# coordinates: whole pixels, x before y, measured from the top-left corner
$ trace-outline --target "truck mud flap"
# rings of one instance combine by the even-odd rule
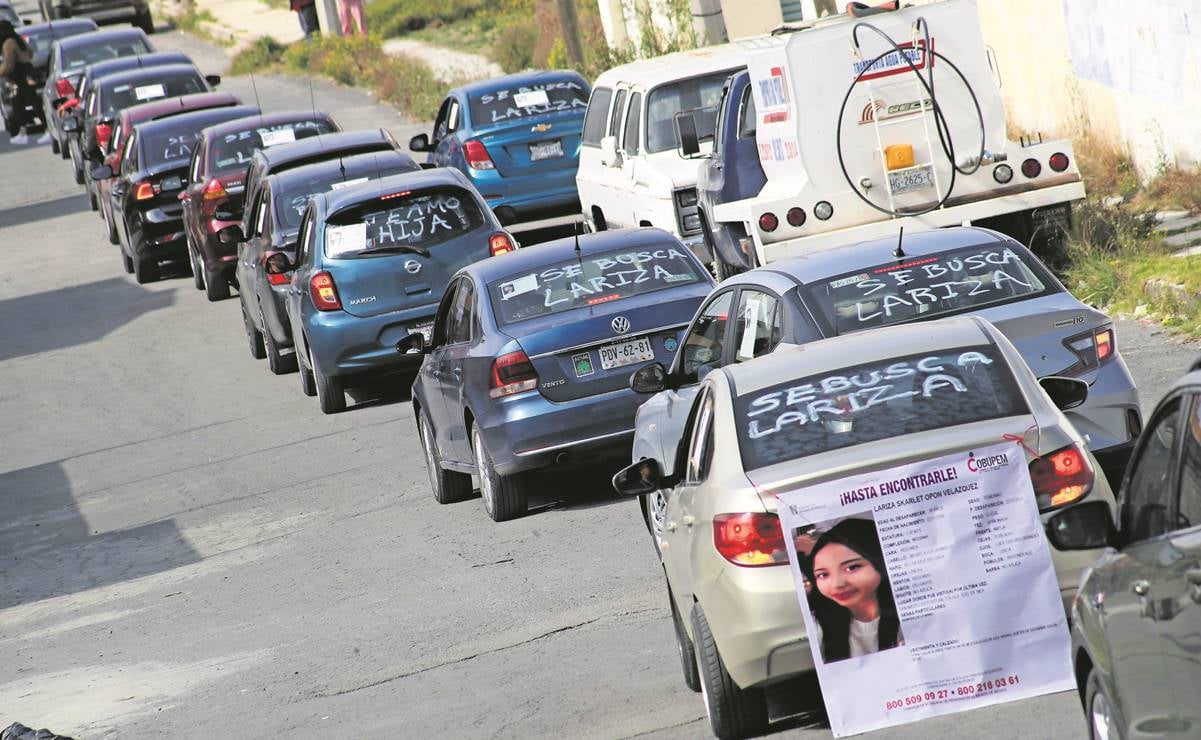
[[[1071,203],[1065,202],[1056,204],[974,221],[973,225],[994,229],[1011,237],[1027,246],[1055,272],[1067,265],[1067,244],[1072,225],[1072,214]]]

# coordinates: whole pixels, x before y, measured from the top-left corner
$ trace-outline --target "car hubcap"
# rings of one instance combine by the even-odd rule
[[[1090,712],[1093,736],[1099,740],[1109,740],[1110,736],[1111,716],[1111,709],[1108,701],[1104,694],[1098,692],[1094,695]]]
[[[493,494],[491,477],[485,473],[485,464],[484,449],[481,436],[477,429],[473,433],[473,446],[480,483],[480,489],[486,508],[490,513],[493,509]]]
[[[419,417],[418,422],[421,431],[421,435],[431,486],[436,492],[438,488],[437,463],[434,454],[434,442],[431,429],[425,421],[423,417]]]

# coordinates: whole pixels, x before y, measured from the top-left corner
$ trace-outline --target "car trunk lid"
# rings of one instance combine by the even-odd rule
[[[476,138],[485,146],[494,165],[502,176],[528,175],[568,168],[574,169],[577,165],[582,127],[582,115],[559,114],[545,117],[533,117],[492,129]]]

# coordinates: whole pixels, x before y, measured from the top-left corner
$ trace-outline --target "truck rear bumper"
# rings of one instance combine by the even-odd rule
[[[760,264],[765,264],[823,249],[895,235],[902,226],[907,232],[922,231],[951,226],[968,225],[975,220],[1083,199],[1085,195],[1084,183],[1079,181],[976,201],[937,210],[923,215],[893,218],[768,244],[763,244],[756,228],[752,230]],[[738,219],[719,205],[715,210],[715,219],[724,222]]]

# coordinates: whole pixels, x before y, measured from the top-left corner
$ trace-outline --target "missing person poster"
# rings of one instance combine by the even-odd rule
[[[931,717],[1075,688],[1066,618],[1022,448],[1011,442],[828,482],[780,494],[778,511],[833,735],[841,737]]]

